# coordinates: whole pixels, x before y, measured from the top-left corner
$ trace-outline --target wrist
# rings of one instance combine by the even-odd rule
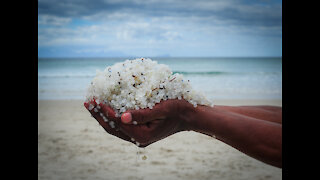
[[[202,105],[198,105],[196,108],[192,106],[193,107],[189,107],[183,114],[182,112],[183,126],[183,130],[191,131],[191,130],[195,131],[199,131],[204,117],[205,117],[205,114],[209,111],[210,107]]]

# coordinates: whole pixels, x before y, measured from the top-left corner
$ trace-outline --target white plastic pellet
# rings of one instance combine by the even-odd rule
[[[94,107],[90,102],[88,109],[91,111]]]
[[[190,103],[196,108],[198,104],[210,106],[214,104],[209,100],[199,91],[194,90],[189,81],[185,80],[182,74],[176,73],[174,75],[168,65],[161,64],[148,58],[138,58],[131,60],[126,60],[122,62],[118,62],[111,66],[107,66],[104,71],[98,72],[88,87],[85,101],[90,102],[94,99],[97,104],[102,102],[113,109],[117,118],[124,112],[128,110],[136,110],[148,108],[152,109],[155,105],[161,101],[172,99],[184,99]],[[94,109],[94,113],[99,111],[97,110],[102,108],[98,105],[95,109],[91,103],[88,109],[90,110]]]
[[[104,122],[108,122],[108,120],[104,115],[103,118]]]
[[[115,128],[115,125],[113,121],[110,121],[109,124],[111,128]]]

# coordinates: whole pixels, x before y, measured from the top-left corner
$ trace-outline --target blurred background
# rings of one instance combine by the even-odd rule
[[[85,1],[81,0],[63,0],[59,1],[47,0],[40,0],[38,6],[38,50],[39,62],[38,66],[39,94],[39,99],[83,99],[86,87],[95,75],[97,69],[102,70],[116,62],[141,57],[148,57],[170,66],[174,72],[182,73],[196,88],[202,90],[213,99],[239,98],[276,99],[282,98],[282,1],[267,0],[245,1],[233,0],[169,1],[165,0],[159,1],[154,0],[150,1],[100,0]]]
[[[156,57],[151,59],[167,65],[172,69],[173,73],[179,73],[183,74],[185,79],[188,79],[195,89],[202,92],[211,100],[232,100],[237,99],[274,100],[276,99],[281,100],[282,96],[282,59],[278,57],[253,57],[221,58],[187,57],[172,57],[164,58]],[[117,62],[123,61],[127,58],[39,58],[38,68],[38,95],[39,99],[85,99],[86,89],[96,74],[96,70],[103,70],[108,66],[110,66]]]
[[[201,91],[216,104],[231,105],[273,105],[282,106],[282,0],[148,0],[38,0],[38,169],[38,179],[238,179],[281,179],[282,173],[281,169],[273,167],[256,160],[217,140],[195,132],[181,132],[142,149],[108,134],[97,123],[83,107],[87,87],[96,74],[96,70],[103,70],[117,62],[141,57],[150,58],[170,67],[174,73],[182,73],[196,90]],[[141,160],[146,154],[147,160]]]

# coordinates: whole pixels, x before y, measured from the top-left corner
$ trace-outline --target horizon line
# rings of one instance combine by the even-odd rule
[[[109,56],[92,56],[88,57],[84,56],[65,57],[61,56],[53,57],[39,57],[38,55],[38,59],[41,58],[51,59],[56,58],[63,58],[67,59],[80,58],[86,59],[84,58],[282,58],[282,56],[145,56],[147,57],[139,56],[117,56],[113,57]]]

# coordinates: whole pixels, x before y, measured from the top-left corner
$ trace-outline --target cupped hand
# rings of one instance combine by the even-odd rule
[[[139,143],[141,147],[147,146],[168,136],[180,131],[187,130],[187,120],[190,115],[195,109],[192,105],[185,100],[173,99],[175,100],[170,100],[162,101],[154,106],[152,109],[147,108],[138,110],[129,110],[122,114],[121,119],[121,123],[119,123],[120,128],[122,132],[135,139],[135,141]]]
[[[131,140],[131,138],[127,136],[127,135],[120,131],[119,127],[117,123],[119,122],[115,116],[115,114],[111,107],[107,106],[106,105],[101,103],[99,104],[96,103],[95,100],[88,102],[87,104],[85,101],[84,105],[86,108],[91,114],[98,122],[108,133],[118,137],[124,140],[129,141]]]
[[[187,124],[188,120],[192,115],[195,109],[192,104],[183,99],[179,100],[175,99],[171,100],[162,101],[154,106],[152,109],[147,108],[138,110],[129,110],[122,114],[121,118],[116,118],[113,109],[103,104],[100,104],[101,109],[95,110],[99,112],[90,111],[91,113],[105,129],[109,133],[127,141],[133,142],[140,147],[145,147],[153,143],[171,135],[179,131],[188,130],[188,126]],[[111,128],[110,125],[104,122],[103,117],[99,116],[100,112],[115,123],[115,128]],[[114,130],[118,128],[118,131]],[[84,105],[87,107],[89,105]]]

